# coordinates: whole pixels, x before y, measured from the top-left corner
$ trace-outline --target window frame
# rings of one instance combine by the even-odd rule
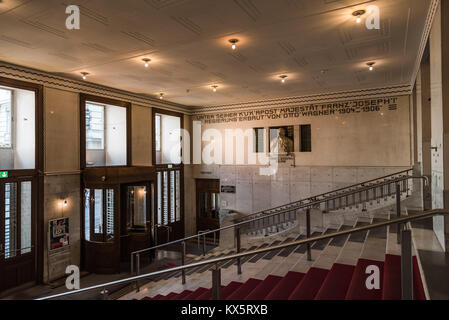
[[[168,166],[169,165],[183,165],[183,137],[181,133],[181,148],[180,152],[181,162],[182,163],[176,164],[157,164],[156,161],[156,137],[155,122],[156,114],[168,115],[169,116],[179,117],[180,119],[180,126],[181,132],[184,128],[184,114],[172,111],[161,109],[156,108],[152,108],[152,117],[151,115],[152,123],[152,165],[155,166],[163,167],[167,168]],[[162,150],[162,144],[160,146]]]
[[[105,145],[106,127],[106,106],[105,104],[101,104],[94,102],[87,101],[86,104],[87,107],[87,103],[88,104],[96,106],[103,107],[103,147],[102,149],[87,149],[87,142],[86,145],[86,152],[87,150],[98,151],[105,151],[106,143]],[[87,137],[87,132],[86,135]]]
[[[118,167],[132,167],[132,124],[131,103],[123,101],[102,97],[85,94],[81,93],[80,96],[80,166],[81,170],[86,169],[95,168]],[[86,103],[90,103],[104,105],[111,105],[126,108],[126,163],[125,165],[99,166],[86,166],[86,115],[85,111],[86,107]],[[105,117],[105,124],[106,122],[106,115]]]
[[[299,127],[299,135],[300,133],[299,142],[299,152],[312,152],[312,133],[311,124],[300,124]],[[309,127],[309,133],[308,146],[311,147],[306,149],[308,150],[304,150],[307,148],[303,148],[303,135],[302,128],[304,127]]]
[[[10,120],[9,118],[10,124],[10,146],[8,147],[4,147],[0,145],[0,149],[9,150],[13,150],[14,148],[15,142],[14,144],[15,134],[14,136],[15,123],[14,119],[15,119],[14,115],[15,109],[15,99],[14,90],[11,89],[7,87],[4,87],[0,85],[0,89],[8,91],[10,91],[11,96],[10,107]]]
[[[256,154],[262,153],[266,153],[265,149],[266,137],[266,128],[264,127],[257,127],[253,128],[253,140],[254,138],[253,145],[253,153],[258,153]],[[262,130],[263,131],[263,135],[261,143],[262,143],[262,150],[258,150],[258,136],[257,132],[258,130]]]
[[[293,146],[293,150],[291,151],[293,154],[295,147],[295,142],[294,125],[280,125],[278,126],[272,126],[268,127],[268,132],[267,136],[268,142],[268,152],[270,155],[273,151],[271,149],[271,139],[270,130],[273,129],[278,129],[282,128],[291,127],[293,131],[292,142]]]

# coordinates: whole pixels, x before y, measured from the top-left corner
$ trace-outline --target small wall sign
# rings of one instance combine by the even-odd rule
[[[8,178],[8,171],[0,171],[0,178]]]
[[[221,193],[236,193],[236,188],[235,186],[227,185],[222,185],[221,188]]]

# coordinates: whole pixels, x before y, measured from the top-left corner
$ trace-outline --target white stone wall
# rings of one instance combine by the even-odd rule
[[[194,179],[220,179],[220,185],[236,185],[236,193],[221,193],[221,209],[233,210],[245,214],[249,214],[285,204],[361,182],[373,179],[407,169],[409,167],[311,167],[307,166],[289,167],[280,167],[277,173],[271,176],[261,176],[259,172],[260,166],[214,166],[197,165],[193,167],[192,183],[194,187]],[[191,212],[187,217],[194,220],[195,213]],[[194,188],[191,192],[195,192]]]

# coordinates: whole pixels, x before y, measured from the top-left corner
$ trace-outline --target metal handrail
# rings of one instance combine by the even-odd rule
[[[171,272],[185,270],[191,268],[198,267],[210,264],[216,264],[220,262],[226,261],[268,252],[287,248],[304,244],[309,244],[316,241],[328,239],[340,236],[349,235],[356,232],[366,231],[377,228],[397,224],[404,224],[411,221],[426,219],[436,215],[449,215],[449,211],[446,209],[435,209],[414,214],[410,216],[401,217],[366,225],[357,226],[350,229],[343,230],[328,234],[324,234],[273,246],[264,248],[257,249],[240,253],[233,254],[229,256],[215,258],[204,261],[191,263],[186,265],[180,266],[136,276],[92,286],[85,288],[36,299],[37,300],[44,300],[62,297],[76,294],[96,289],[102,289],[105,291],[106,287],[133,282],[155,276]]]
[[[131,261],[133,256],[139,254],[163,247],[174,244],[179,243],[193,239],[195,239],[200,236],[225,230],[237,227],[248,224],[252,222],[257,221],[286,213],[295,210],[312,207],[325,202],[342,198],[361,192],[373,189],[379,187],[400,182],[411,179],[423,179],[427,185],[428,181],[428,177],[424,176],[407,176],[403,177],[390,180],[373,185],[350,191],[336,195],[327,197],[323,199],[317,200],[302,204],[292,208],[288,208],[270,214],[266,214],[262,216],[240,222],[227,226],[222,227],[212,230],[205,232],[200,235],[197,234],[163,244],[154,246],[149,248],[138,250],[131,253]]]
[[[369,180],[352,185],[330,191],[317,195],[312,196],[304,199],[289,203],[290,204],[275,207],[247,215],[246,216],[241,218],[241,221],[246,220],[250,217],[257,215],[263,214],[266,212],[272,211],[286,206],[289,205],[294,205],[294,204],[303,202],[308,200],[313,201],[311,200],[316,200],[316,198],[339,192],[349,189],[354,188],[360,186],[364,187],[363,186],[372,182],[384,179],[384,180],[391,177],[405,173],[407,173],[407,174],[411,171],[413,171],[413,169],[409,169],[401,171],[392,174]]]

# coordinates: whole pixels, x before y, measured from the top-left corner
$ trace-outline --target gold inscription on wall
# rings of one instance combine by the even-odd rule
[[[392,97],[388,98],[384,98],[350,101],[321,104],[315,104],[293,107],[266,109],[261,109],[245,111],[220,113],[216,114],[211,114],[197,115],[194,120],[201,121],[206,124],[252,121],[270,120],[305,117],[326,116],[371,112],[392,111],[397,110],[397,97]]]

